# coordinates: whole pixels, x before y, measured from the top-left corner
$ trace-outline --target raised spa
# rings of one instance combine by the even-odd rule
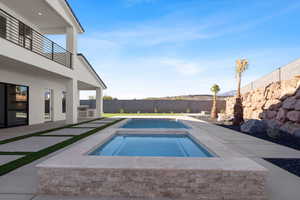
[[[144,118],[140,119],[132,119],[130,120],[120,128],[134,128],[132,129],[139,128],[170,128],[174,129],[181,128],[189,129],[190,128],[181,122],[175,119],[147,119]]]
[[[110,140],[92,152],[90,155],[107,156],[137,156],[170,157],[213,157],[211,153],[210,153],[203,147],[186,134],[135,134],[117,134]]]

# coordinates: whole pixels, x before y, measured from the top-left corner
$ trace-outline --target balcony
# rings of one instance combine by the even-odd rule
[[[72,53],[71,53],[62,47],[27,25],[6,12],[0,8],[0,37],[5,39],[15,44],[28,50],[38,54],[44,57],[60,64],[68,68],[72,69]]]

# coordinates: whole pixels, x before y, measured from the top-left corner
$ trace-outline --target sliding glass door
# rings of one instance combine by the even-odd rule
[[[28,120],[28,87],[24,86],[12,85],[7,85],[7,125],[9,126],[26,125]]]
[[[0,127],[9,127],[23,125],[27,125],[28,123],[28,87],[26,86],[16,85],[12,84],[2,83],[0,85],[0,110],[1,108],[0,117]]]

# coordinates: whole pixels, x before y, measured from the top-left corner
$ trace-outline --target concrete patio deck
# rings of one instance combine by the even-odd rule
[[[0,129],[0,141],[11,138],[19,136],[26,135],[32,133],[46,130],[61,127],[67,125],[66,121],[64,120],[61,121],[49,122],[38,124],[26,126],[21,126],[9,128]],[[78,120],[78,124],[79,123],[86,121],[92,120],[94,118],[79,118]]]
[[[300,190],[300,178],[262,159],[263,157],[275,158],[300,158],[300,151],[279,145],[246,135],[211,124],[187,117],[186,120],[192,121],[196,126],[200,126],[204,129],[210,132],[215,139],[240,153],[245,155],[268,169],[270,173],[267,185],[269,200],[299,200]],[[66,149],[62,149],[45,157],[0,177],[0,200],[8,200],[12,199],[17,200],[97,200],[109,200],[110,198],[97,198],[77,197],[40,196],[36,194],[37,184],[37,176],[35,167],[37,164],[58,153]],[[9,137],[13,137],[30,133],[30,130],[24,130],[24,133],[20,127],[13,130],[6,130],[6,133],[10,133]],[[5,162],[10,156],[4,156],[0,155],[0,161]],[[60,134],[64,135],[68,135],[71,133],[67,131],[66,132],[60,131]],[[0,132],[0,141],[8,135],[1,137],[2,129]],[[7,150],[12,151],[13,145],[7,148]],[[38,131],[44,130],[40,127],[37,127]],[[122,200],[120,199],[112,198],[110,200]],[[31,127],[33,132],[37,131]],[[15,159],[12,155],[10,159]]]

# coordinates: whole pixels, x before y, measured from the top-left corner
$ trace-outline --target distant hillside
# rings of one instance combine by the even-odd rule
[[[236,94],[236,90],[232,90],[224,93],[219,94],[219,96],[226,96],[224,97],[235,96]]]
[[[160,97],[154,97],[144,98],[147,100],[212,100],[212,95],[205,94],[203,95],[186,95],[176,96]],[[226,95],[226,93],[225,93],[221,95],[218,95],[218,99],[223,99],[231,95]]]

